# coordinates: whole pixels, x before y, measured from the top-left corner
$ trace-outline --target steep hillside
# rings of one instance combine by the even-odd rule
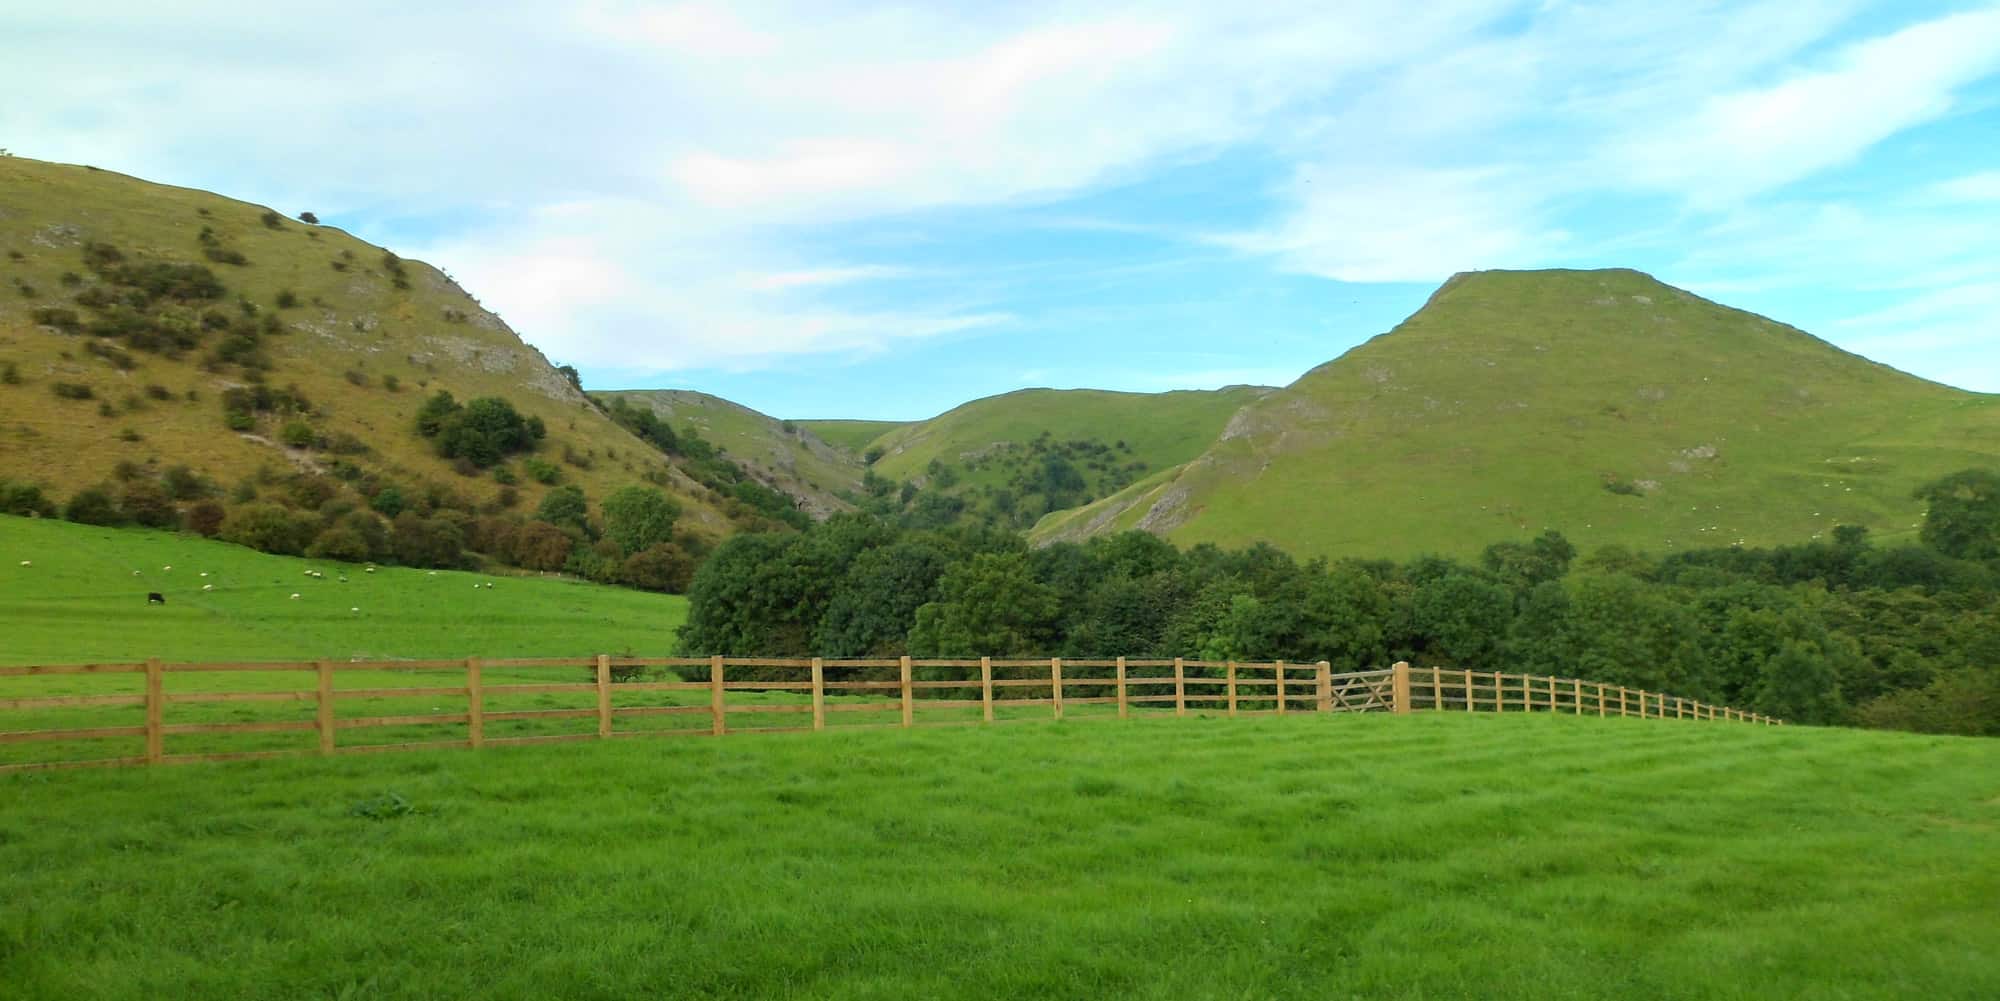
[[[912,483],[930,497],[948,497],[1025,528],[1042,515],[1107,496],[1135,481],[1195,457],[1242,407],[1273,391],[1267,388],[1240,386],[1214,391],[1185,391],[1149,394],[1086,390],[1029,389],[973,401],[930,420],[898,428],[870,443],[864,459],[873,458],[871,473],[880,481]]]
[[[908,422],[879,420],[837,419],[806,419],[792,422],[813,433],[826,443],[857,455],[863,454],[868,446],[878,438],[899,428],[906,426]]]
[[[851,494],[861,486],[863,467],[853,450],[835,447],[801,426],[809,422],[782,421],[722,398],[690,390],[629,390],[592,394],[607,401],[618,399],[647,408],[677,429],[691,429],[718,447],[761,482],[793,498],[807,513],[820,518],[851,506],[840,497]]]
[[[122,462],[143,472],[184,464],[223,489],[253,477],[326,472],[353,484],[364,476],[412,488],[432,482],[478,507],[532,509],[551,482],[581,486],[593,503],[619,487],[648,479],[679,499],[683,526],[714,538],[732,529],[723,501],[597,411],[572,381],[443,273],[324,226],[209,193],[154,184],[91,168],[0,157],[0,446],[0,478],[39,481],[58,497],[110,478]],[[420,408],[440,390],[462,403],[481,397],[502,397],[544,433],[531,447],[475,462],[441,457],[441,445],[414,430]]]
[[[1141,527],[1183,543],[1270,541],[1304,555],[1474,554],[1491,542],[1556,528],[1585,548],[1613,542],[1653,551],[1816,537],[1841,524],[1864,524],[1886,538],[1912,534],[1923,512],[1911,491],[1923,482],[1969,465],[2000,462],[2000,398],[1939,386],[1844,352],[1786,325],[1713,303],[1634,271],[1479,272],[1454,277],[1406,322],[1243,409],[1199,458],[1086,508],[1052,515],[1035,529],[1040,542]]]

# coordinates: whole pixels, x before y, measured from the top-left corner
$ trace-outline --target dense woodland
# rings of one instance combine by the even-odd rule
[[[840,516],[804,532],[744,534],[721,545],[695,575],[682,647],[692,653],[851,656],[1055,655],[1079,658],[1130,656],[1331,661],[1339,671],[1378,667],[1396,660],[1601,680],[1738,706],[1801,723],[1851,723],[1939,732],[2000,734],[2000,474],[1971,470],[1924,488],[1930,508],[1920,545],[1877,546],[1862,527],[1842,527],[1832,540],[1766,549],[1731,547],[1652,557],[1612,547],[1581,555],[1560,533],[1490,546],[1476,562],[1428,556],[1402,563],[1353,559],[1302,563],[1267,545],[1232,551],[1202,545],[1183,551],[1149,534],[1132,533],[1032,550],[1015,534],[974,527],[924,528],[864,513]]]

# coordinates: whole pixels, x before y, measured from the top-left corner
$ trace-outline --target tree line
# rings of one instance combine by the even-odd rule
[[[1395,662],[1580,677],[1736,706],[1801,723],[1846,723],[1941,732],[2000,734],[2000,473],[1969,470],[1923,489],[1930,508],[1919,544],[1882,546],[1858,526],[1841,527],[1830,540],[1766,548],[1713,548],[1655,557],[1611,545],[1582,555],[1559,533],[1489,546],[1476,561],[1429,556],[1403,561],[1356,559],[1300,561],[1267,544],[1229,550],[1203,544],[1184,550],[1139,531],[1032,550],[1018,534],[962,525],[918,529],[865,513],[838,516],[803,532],[743,534],[722,544],[694,575],[681,647],[690,654],[798,656],[1049,656],[1331,661],[1337,670],[1362,670]]]

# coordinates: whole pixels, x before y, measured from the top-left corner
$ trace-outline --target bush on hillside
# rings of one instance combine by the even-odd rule
[[[545,572],[559,571],[567,564],[574,544],[572,537],[556,526],[545,521],[530,521],[521,525],[514,534],[511,552],[511,563],[526,569]]]
[[[111,490],[103,486],[91,486],[77,491],[64,507],[63,515],[66,520],[82,524],[113,526],[125,523],[125,518],[119,509]]]
[[[0,480],[0,513],[23,517],[52,517],[58,513],[58,507],[54,501],[45,495],[41,487],[34,483]]]
[[[141,526],[164,529],[178,528],[180,516],[168,491],[157,482],[150,479],[136,479],[122,485],[119,494],[119,507],[125,518]]]
[[[283,555],[301,555],[316,532],[312,521],[296,516],[286,509],[274,504],[259,502],[244,505],[229,511],[220,526],[218,535],[224,540],[265,552]]]
[[[220,502],[204,499],[189,506],[183,518],[183,526],[188,530],[207,538],[213,538],[218,535],[227,513],[226,509]]]

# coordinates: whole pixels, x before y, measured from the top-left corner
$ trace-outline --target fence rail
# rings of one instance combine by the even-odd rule
[[[899,723],[861,725],[913,727],[1022,721],[996,717],[996,709],[1047,706],[1050,719],[1065,720],[1069,706],[1115,706],[1115,711],[1080,718],[1125,719],[1139,706],[1238,716],[1301,713],[1453,711],[1521,712],[1782,724],[1781,720],[1676,696],[1585,680],[1396,664],[1388,669],[1335,674],[1328,663],[1205,661],[1182,659],[1048,659],[776,658],[745,657],[641,658],[600,655],[593,657],[352,662],[112,663],[0,667],[0,694],[11,679],[65,676],[143,675],[140,693],[46,695],[0,698],[0,724],[13,714],[55,709],[144,708],[143,725],[0,730],[0,744],[141,738],[144,753],[73,760],[0,763],[0,772],[484,746],[617,738],[731,733],[731,717],[767,713],[810,714],[810,725],[749,727],[747,733],[825,730],[829,713],[898,712]],[[168,724],[164,718],[169,704],[312,702],[312,720]],[[314,732],[316,748],[167,754],[169,735]],[[274,691],[165,691],[168,676],[228,672],[297,672],[313,686]],[[341,699],[464,698],[464,711],[341,717],[334,711]],[[337,674],[364,671],[461,671],[460,684],[388,688],[335,688]],[[356,728],[462,726],[463,737],[380,744],[341,744],[337,735]],[[595,693],[594,708],[488,711],[489,696]],[[488,722],[596,719],[595,732],[488,737]],[[488,669],[569,668],[595,672],[591,682],[486,684]],[[616,693],[708,693],[706,703],[618,705]],[[650,716],[706,716],[706,726],[620,730],[618,721]],[[629,680],[620,673],[657,668],[705,671],[706,680]],[[730,692],[810,696],[797,704],[729,704]],[[980,709],[977,720],[918,720],[919,711]],[[832,674],[889,670],[895,677],[828,678]],[[880,701],[829,703],[829,696],[872,695]],[[802,676],[743,678],[742,670]],[[964,677],[930,677],[950,671],[967,672]]]

